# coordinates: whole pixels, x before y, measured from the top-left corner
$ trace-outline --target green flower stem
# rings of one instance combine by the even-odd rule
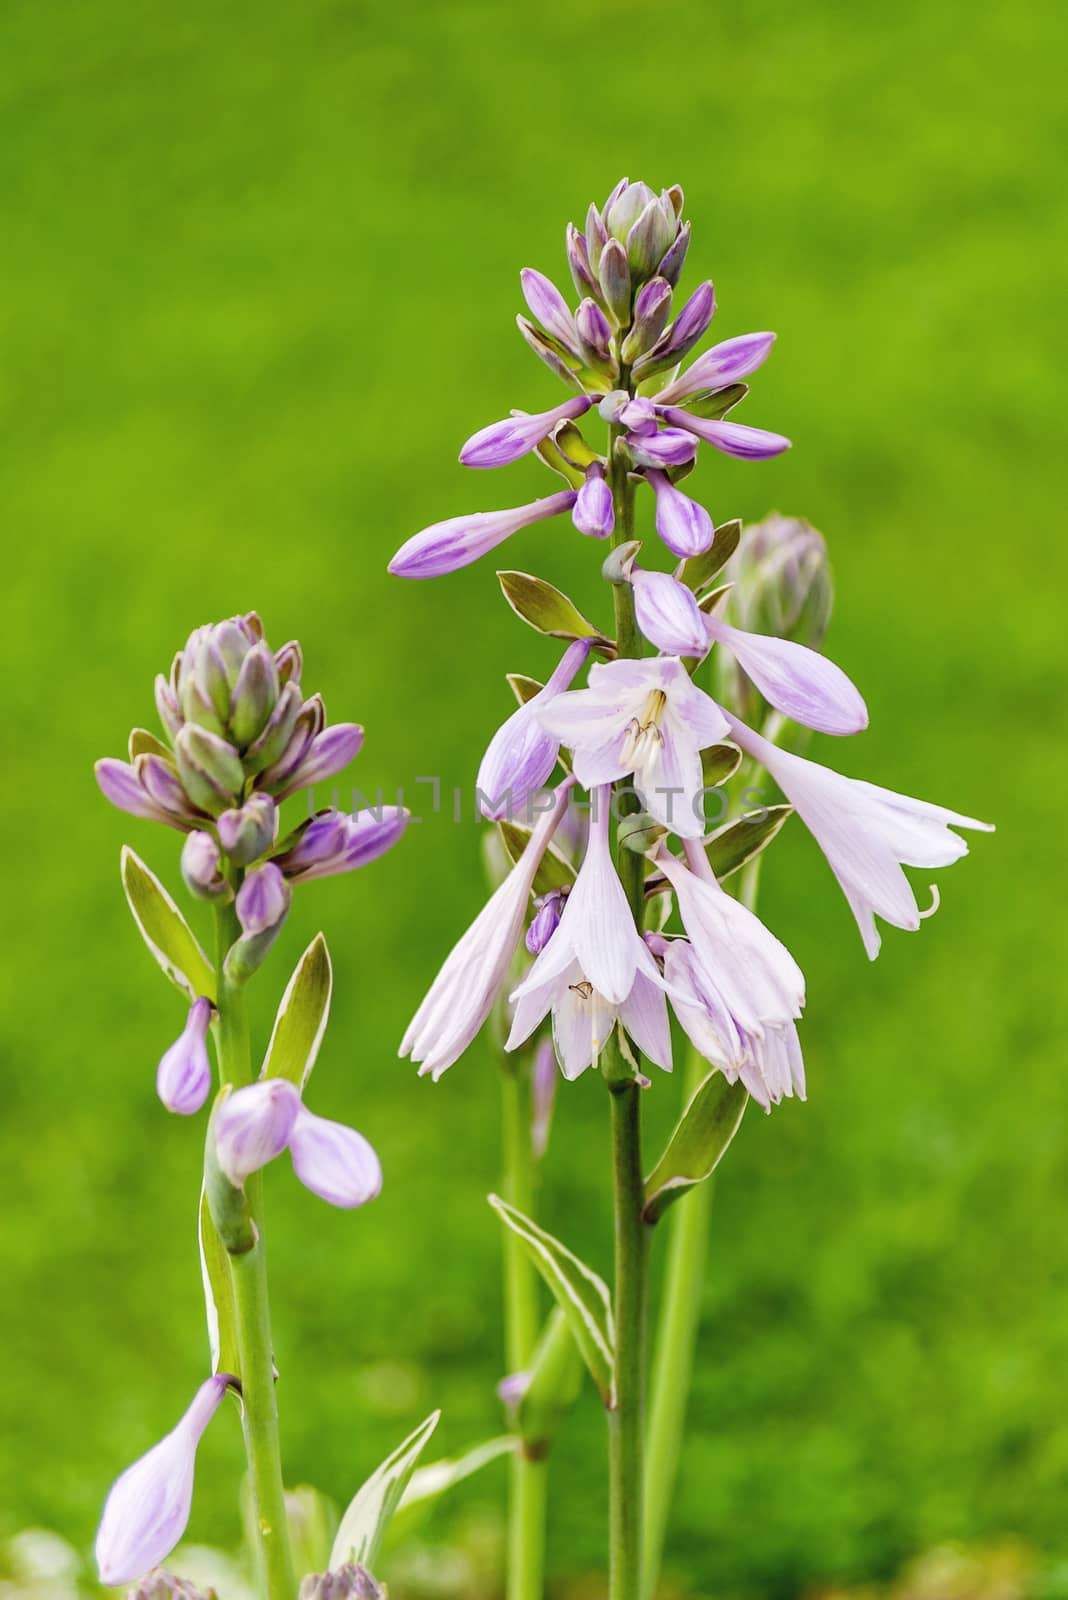
[[[240,1360],[245,1444],[252,1486],[266,1600],[295,1600],[296,1586],[291,1557],[281,1464],[265,1254],[262,1174],[256,1173],[246,1181],[245,1190],[257,1241],[251,1252],[230,1258],[235,1300],[237,1342]],[[230,985],[223,972],[224,955],[241,931],[232,905],[217,910],[217,1042],[221,1082],[239,1087],[251,1082],[251,1060],[246,999],[242,985]]]
[[[646,1229],[642,1221],[643,1179],[641,1156],[641,1089],[633,1079],[613,1077],[610,1081],[614,1213],[614,1245],[615,1405],[608,1411],[610,1514],[610,1600],[641,1600],[643,1473],[647,1298]],[[614,548],[634,537],[634,486],[615,446],[620,430],[611,430],[609,472],[615,508]],[[632,586],[624,584],[613,587],[617,646],[620,657],[639,657],[643,641],[636,625]],[[617,867],[637,924],[641,928],[644,897],[644,858],[626,850],[618,850]],[[619,808],[622,813],[637,809],[638,801],[627,785]]]
[[[508,1600],[541,1600],[543,1590],[548,1466],[544,1453],[520,1446],[511,1457],[511,1485],[509,1515],[507,1587]],[[531,1131],[531,1058],[526,1052],[501,1060],[503,1166],[502,1187],[505,1199],[525,1215],[534,1215],[534,1160]],[[518,1237],[509,1229],[504,1229],[505,1338],[508,1372],[523,1371],[532,1357],[538,1337],[538,1307],[536,1270]]]

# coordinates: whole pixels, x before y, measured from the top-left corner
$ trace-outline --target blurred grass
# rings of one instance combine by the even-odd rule
[[[715,277],[720,337],[771,324],[781,339],[744,412],[796,439],[790,455],[766,466],[706,461],[696,482],[718,517],[796,510],[828,533],[839,587],[830,648],[867,690],[873,729],[834,758],[847,770],[996,819],[1001,832],[943,880],[944,908],[917,939],[891,933],[873,968],[812,842],[790,827],[766,876],[765,915],[808,971],[810,1104],[747,1121],[719,1187],[699,1375],[669,1566],[696,1593],[779,1596],[888,1574],[934,1543],[1014,1536],[1063,1557],[1068,1431],[1061,1396],[1068,1340],[1064,1204],[1064,773],[1063,310],[1065,291],[1063,8],[1041,0],[964,6],[808,4],[541,7],[313,4],[147,9],[124,0],[9,2],[0,21],[0,170],[6,226],[0,269],[0,505],[8,538],[4,1059],[0,1532],[36,1521],[85,1545],[115,1471],[173,1422],[204,1368],[193,1216],[200,1137],[157,1111],[151,1079],[181,1008],[144,959],[117,890],[117,848],[127,838],[174,882],[177,842],[105,809],[90,764],[151,716],[151,679],[196,622],[255,604],[276,640],[298,634],[332,713],[367,723],[360,785],[469,784],[484,741],[507,705],[504,670],[540,671],[551,654],[499,604],[489,562],[437,584],[403,586],[385,575],[387,556],[416,527],[462,510],[521,502],[545,486],[534,463],[477,481],[453,465],[462,438],[515,403],[534,409],[558,397],[510,327],[524,263],[562,277],[563,226],[622,173],[685,185],[696,235],[687,282]],[[355,1218],[326,1212],[279,1170],[268,1185],[284,1440],[289,1474],[343,1497],[431,1402],[445,1406],[442,1446],[453,1450],[498,1427],[497,1234],[482,1197],[495,1180],[495,1078],[481,1046],[435,1090],[393,1059],[404,1021],[481,894],[476,829],[434,818],[374,869],[303,893],[260,992],[262,1039],[290,960],[324,926],[341,983],[314,1090],[316,1110],[353,1119],[381,1148],[389,1181],[379,1204]],[[604,1098],[591,1079],[562,1095],[544,1199],[549,1222],[605,1267]],[[588,1397],[570,1430],[555,1479],[551,1570],[562,1577],[599,1569],[603,1525],[601,1421]],[[238,1429],[231,1416],[205,1440],[192,1535],[232,1542]],[[509,556],[602,606],[590,548],[553,523],[514,540]],[[649,1100],[654,1129],[671,1121],[676,1091],[659,1082]]]

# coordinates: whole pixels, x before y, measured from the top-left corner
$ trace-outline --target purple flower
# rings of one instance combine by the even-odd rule
[[[349,1209],[363,1205],[379,1194],[383,1180],[378,1158],[368,1141],[353,1128],[316,1116],[303,1106],[298,1089],[287,1079],[270,1078],[234,1091],[217,1107],[211,1125],[219,1167],[236,1187],[242,1187],[247,1179],[288,1148],[296,1175],[305,1187],[334,1206]]]
[[[523,296],[532,315],[547,331],[571,349],[575,348],[577,337],[575,320],[561,293],[547,277],[533,269],[526,268],[520,273]]]
[[[565,811],[573,779],[568,778],[556,789],[552,809],[540,818],[519,861],[451,951],[412,1020],[401,1043],[399,1054],[420,1063],[420,1075],[430,1075],[436,1081],[463,1054],[483,1025],[518,947],[534,879],[548,844]]]
[[[576,330],[582,345],[597,364],[609,364],[612,360],[610,344],[612,330],[607,318],[597,302],[591,298],[586,298],[580,303],[576,316]]]
[[[460,453],[460,463],[466,466],[483,469],[509,464],[530,452],[562,421],[574,419],[584,414],[594,402],[588,395],[568,400],[544,412],[530,415],[521,413],[494,423],[480,430],[467,441]]]
[[[660,537],[670,550],[679,557],[688,557],[704,553],[713,543],[715,530],[712,518],[705,508],[679,491],[662,471],[648,470],[646,476],[656,495],[656,529]]]
[[[351,723],[339,723],[324,728],[311,739],[299,762],[282,782],[276,775],[270,784],[278,800],[282,800],[300,789],[309,788],[335,775],[351,762],[362,748],[364,731],[361,726]]]
[[[681,428],[668,427],[650,435],[629,433],[624,439],[636,464],[657,469],[686,465],[696,457],[697,446],[691,434]]]
[[[612,493],[605,479],[604,469],[600,462],[594,462],[587,468],[585,482],[578,492],[572,511],[572,520],[576,528],[585,535],[596,538],[608,538],[613,531],[615,523],[614,506]]]
[[[378,1196],[382,1186],[382,1172],[378,1156],[366,1138],[348,1126],[316,1116],[301,1105],[291,1129],[288,1145],[295,1173],[304,1186],[331,1205],[345,1209],[352,1209],[364,1205]]]
[[[558,927],[567,893],[561,889],[550,892],[538,902],[538,909],[527,930],[525,938],[526,948],[531,955],[537,955],[546,946]]]
[[[624,890],[613,865],[608,837],[610,790],[601,786],[591,797],[591,826],[586,856],[553,937],[538,956],[529,974],[513,992],[514,1014],[506,1049],[515,1049],[527,1039],[551,1009],[555,1049],[564,1075],[572,1080],[595,1061],[618,1018],[642,1051],[667,1071],[671,1069],[670,1034],[661,974],[638,931]]]
[[[96,1558],[101,1582],[110,1587],[131,1583],[165,1559],[185,1532],[191,1510],[196,1450],[205,1429],[221,1403],[232,1376],[221,1373],[204,1382],[179,1424],[117,1479],[107,1498],[96,1539]]]
[[[675,403],[706,389],[717,389],[726,387],[752,374],[766,359],[776,338],[775,333],[761,332],[736,337],[716,345],[698,357],[691,367],[656,395],[657,404]]]
[[[849,735],[863,730],[868,724],[867,708],[861,695],[847,675],[826,657],[806,646],[783,639],[744,631],[715,618],[704,618],[709,638],[727,647],[763,696],[776,710],[807,727],[833,735]]]
[[[586,660],[591,646],[589,640],[583,639],[570,644],[545,686],[511,715],[495,733],[482,759],[476,782],[476,789],[482,814],[488,818],[523,817],[529,812],[532,800],[541,790],[552,772],[558,757],[560,743],[549,735],[538,720],[537,709],[568,688]]]
[[[194,896],[209,900],[227,899],[233,894],[230,885],[220,870],[221,852],[217,841],[206,831],[194,831],[187,836],[181,855],[181,871],[187,887]]]
[[[726,735],[728,722],[713,700],[693,684],[683,664],[673,656],[596,664],[590,671],[588,688],[562,694],[537,711],[543,725],[573,751],[575,777],[588,789],[632,774],[646,810],[669,829],[684,837],[699,837],[703,832],[701,751]]]
[[[181,831],[188,831],[199,814],[183,799],[180,809],[171,809],[163,805],[151,793],[143,780],[144,767],[111,758],[104,758],[97,761],[94,769],[98,784],[105,797],[119,809],[134,816],[162,822]]]
[[[457,570],[477,560],[523,528],[571,509],[577,498],[575,491],[561,491],[528,504],[503,511],[475,513],[450,519],[431,525],[408,540],[390,562],[388,571],[397,576],[419,579],[437,577]]]
[[[701,612],[691,590],[668,573],[643,570],[635,566],[631,572],[636,618],[642,634],[659,649],[671,655],[702,658],[707,652],[709,639],[707,621]]]
[[[644,438],[654,435],[658,428],[658,414],[653,402],[643,397],[638,397],[633,399],[627,399],[619,409],[615,420],[633,435]]]
[[[762,460],[775,456],[790,448],[791,441],[783,436],[769,431],[746,426],[722,419],[708,420],[692,417],[688,412],[676,407],[665,407],[662,412],[667,421],[688,432],[726,454],[745,460]]]
[[[350,815],[330,811],[319,815],[305,828],[296,844],[275,860],[290,883],[306,882],[355,870],[377,859],[397,842],[407,827],[411,815],[405,807],[384,806],[364,809]]]
[[[211,1088],[211,1069],[206,1044],[207,1031],[211,1020],[212,1008],[207,998],[199,997],[192,1004],[183,1030],[177,1041],[166,1051],[158,1066],[156,1083],[158,1096],[168,1110],[179,1115],[190,1115],[200,1110]]]
[[[288,913],[291,897],[290,889],[280,868],[274,862],[268,862],[248,874],[237,893],[235,907],[244,935],[255,936],[277,928]]]
[[[816,839],[850,904],[869,958],[876,958],[882,941],[874,920],[876,915],[894,926],[914,932],[925,914],[919,911],[914,892],[902,867],[935,868],[951,864],[968,853],[967,844],[950,829],[962,828],[993,831],[993,826],[947,809],[849,777],[779,749],[730,716],[731,737],[769,771]]]

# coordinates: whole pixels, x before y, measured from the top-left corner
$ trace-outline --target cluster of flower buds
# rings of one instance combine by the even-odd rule
[[[333,778],[361,749],[364,730],[354,722],[328,725],[321,695],[305,698],[301,685],[304,656],[294,640],[274,652],[266,642],[258,615],[250,613],[196,629],[174,660],[169,678],[157,676],[156,701],[165,739],[138,728],[130,734],[128,762],[106,757],[95,768],[103,794],[122,811],[164,823],[186,834],[181,864],[186,887],[198,898],[225,902],[234,897],[242,933],[229,955],[228,976],[243,980],[261,963],[289,912],[291,882],[354,870],[387,851],[403,833],[409,816],[403,808],[382,806],[347,815],[332,811],[305,822],[280,841],[278,808],[287,797]]]
[[[677,185],[657,195],[644,184],[620,181],[602,209],[590,206],[584,233],[568,224],[566,255],[581,303],[573,310],[559,289],[539,271],[523,269],[520,284],[533,320],[519,316],[520,333],[555,374],[580,395],[535,415],[518,412],[473,434],[460,452],[460,463],[473,468],[500,467],[534,451],[569,484],[568,489],[517,508],[450,518],[413,536],[394,557],[389,570],[402,577],[435,577],[471,563],[522,528],[569,510],[576,529],[589,537],[608,538],[614,530],[614,506],[607,476],[614,464],[647,483],[655,496],[655,525],[660,538],[678,558],[698,557],[711,547],[716,529],[709,513],[676,486],[692,468],[701,442],[741,459],[760,460],[779,454],[790,446],[785,436],[725,420],[747,391],[745,380],[765,361],[776,336],[765,331],[731,338],[708,349],[683,373],[679,366],[704,336],[717,308],[712,282],[703,281],[677,310],[672,302],[689,246],[690,224],[682,221],[683,193]],[[594,409],[612,429],[612,456],[601,455],[584,438],[577,421]]]
[[[572,640],[546,686],[519,683],[520,708],[493,735],[478,775],[481,807],[494,820],[527,818],[511,871],[447,959],[404,1036],[401,1049],[436,1079],[464,1052],[485,1020],[524,938],[534,964],[511,990],[510,1050],[523,1045],[550,1013],[557,1058],[567,1078],[591,1066],[616,1026],[655,1064],[672,1065],[668,1004],[702,1056],[766,1107],[805,1089],[796,1023],[804,1002],[804,978],[788,950],[720,881],[768,844],[793,809],[818,840],[856,918],[869,957],[880,949],[875,917],[914,930],[924,916],[903,867],[943,867],[967,852],[955,829],[987,827],[975,819],[847,777],[784,750],[737,715],[767,715],[839,737],[867,726],[866,702],[846,674],[818,651],[830,611],[831,590],[822,537],[803,522],[773,517],[743,538],[740,523],[721,524],[677,487],[702,442],[745,460],[778,455],[787,439],[725,420],[774,342],[771,333],[748,334],[714,346],[680,369],[716,311],[712,284],[703,281],[672,318],[672,300],[689,240],[677,187],[657,196],[645,186],[622,182],[601,211],[591,206],[584,234],[568,228],[568,259],[582,301],[576,312],[541,273],[523,272],[523,292],[540,328],[520,318],[523,335],[552,370],[582,394],[538,415],[516,413],[469,439],[459,459],[476,469],[502,465],[535,450],[571,487],[525,508],[438,523],[409,540],[390,566],[399,575],[426,577],[464,566],[528,523],[568,509],[582,534],[613,539],[604,577],[630,587],[637,629],[657,654],[625,657],[556,590],[528,574],[501,574],[510,603],[542,633]],[[706,801],[738,768],[744,754],[778,784],[788,803],[709,831]],[[621,540],[613,515],[630,479],[651,487],[657,533],[679,562],[670,574],[639,566],[640,539]],[[610,811],[624,782],[642,810],[617,817],[616,844],[644,857],[644,904],[637,916],[618,877],[610,846]],[[554,843],[578,785],[590,794],[590,826],[582,865],[575,871]],[[692,675],[713,648],[731,664],[718,700],[697,686]],[[605,456],[588,445],[577,424],[595,409],[610,428]],[[604,658],[589,667],[586,687],[572,687],[593,648]],[[725,617],[719,611],[730,590],[729,576],[740,593]],[[522,606],[504,582],[519,576],[525,588]],[[552,793],[544,789],[558,763],[567,775]]]
[[[164,1571],[160,1570],[148,1576],[129,1593],[128,1600],[218,1600],[215,1590],[202,1591],[190,1583]]]
[[[306,1577],[301,1585],[298,1600],[386,1600],[386,1592],[363,1566],[351,1563],[334,1572]]]

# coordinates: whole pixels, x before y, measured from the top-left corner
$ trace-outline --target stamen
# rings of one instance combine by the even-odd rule
[[[593,993],[593,985],[587,980],[583,980],[576,984],[569,985],[569,989],[579,995],[582,999],[586,1000],[590,999]]]
[[[940,906],[940,893],[937,884],[932,883],[929,886],[932,898],[932,902],[928,908],[919,912],[920,919],[923,920],[933,916]]]

